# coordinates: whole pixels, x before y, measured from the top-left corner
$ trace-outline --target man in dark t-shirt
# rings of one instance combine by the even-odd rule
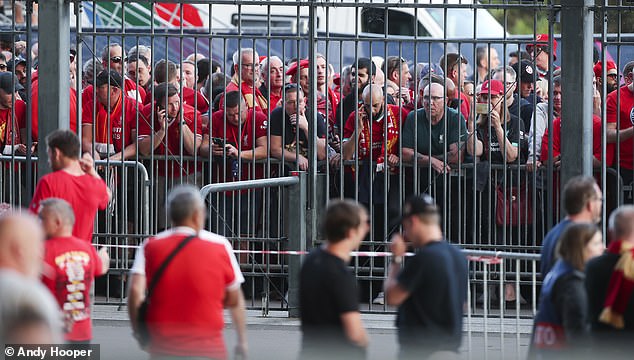
[[[367,212],[358,204],[349,200],[332,201],[326,211],[322,226],[328,241],[325,246],[314,250],[305,258],[300,275],[300,303],[302,338],[302,346],[301,359],[364,359],[368,340],[367,335],[360,318],[356,279],[347,267],[350,257],[350,252],[357,249],[369,229]]]
[[[409,197],[404,206],[402,220],[403,230],[409,242],[416,248],[415,255],[407,260],[401,269],[401,265],[407,246],[401,234],[393,235],[391,248],[393,256],[388,278],[384,286],[387,304],[399,306],[397,318],[398,338],[400,346],[399,359],[408,358],[424,359],[433,355],[440,356],[439,352],[457,352],[461,344],[462,332],[463,306],[466,300],[468,275],[467,260],[460,250],[444,241],[440,223],[440,215],[433,199],[427,195]]]
[[[314,140],[310,140],[308,119],[305,114],[306,107],[302,91],[298,92],[298,87],[294,84],[290,84],[285,87],[285,102],[282,107],[277,108],[270,114],[270,130],[271,138],[270,143],[272,156],[290,163],[295,163],[298,169],[304,171],[308,170],[308,150]],[[317,156],[318,160],[324,160],[326,157],[326,144],[327,126],[325,118],[318,112],[316,117],[317,137],[316,141],[317,149]]]

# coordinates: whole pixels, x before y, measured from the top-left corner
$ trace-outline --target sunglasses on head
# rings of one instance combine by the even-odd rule
[[[110,57],[110,61],[114,63],[121,63],[122,61],[122,57],[120,56],[112,56],[114,57]]]

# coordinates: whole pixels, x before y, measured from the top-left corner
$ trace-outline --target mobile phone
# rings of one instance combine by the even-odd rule
[[[224,147],[225,145],[225,140],[221,138],[216,137],[212,137],[212,141],[215,145]]]

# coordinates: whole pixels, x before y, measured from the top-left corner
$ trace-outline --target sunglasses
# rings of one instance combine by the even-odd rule
[[[122,61],[122,57],[120,56],[112,56],[114,57],[110,57],[110,61],[114,63],[121,63]]]
[[[7,69],[7,65],[5,64],[0,64],[0,70],[5,70]]]

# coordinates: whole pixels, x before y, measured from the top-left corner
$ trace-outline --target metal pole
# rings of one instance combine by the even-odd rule
[[[317,223],[316,219],[317,199],[317,123],[318,116],[317,101],[317,90],[316,49],[318,45],[316,38],[317,32],[316,11],[317,3],[315,0],[311,0],[309,4],[309,44],[308,48],[309,62],[309,74],[311,90],[309,95],[308,118],[312,120],[309,121],[309,137],[311,146],[309,146],[309,159],[310,189],[309,208],[310,216],[308,217],[310,233],[309,239],[313,245],[317,238]],[[328,92],[326,88],[324,96],[328,99]],[[323,199],[318,200],[323,202]],[[326,151],[326,157],[328,152]]]
[[[288,244],[291,250],[303,251],[307,250],[306,224],[306,203],[307,197],[306,189],[307,181],[305,172],[296,172],[292,175],[299,177],[299,183],[288,188],[285,192],[286,196],[284,197],[285,203],[286,214],[298,214],[285,221],[286,231],[288,238]],[[290,256],[288,264],[288,277],[289,281],[288,296],[288,311],[289,317],[299,317],[300,313],[299,306],[299,290],[300,272],[303,256]]]
[[[38,65],[39,81],[39,120],[38,125],[39,129],[38,140],[38,178],[51,171],[47,158],[47,148],[45,140],[47,135],[58,129],[69,129],[69,89],[70,85],[69,64],[70,42],[69,38],[70,30],[69,18],[70,14],[70,4],[68,0],[50,0],[40,2],[39,13],[39,40],[41,57]]]
[[[591,71],[593,56],[593,18],[590,8],[595,2],[591,0],[568,0],[562,7],[562,37],[563,41],[562,56],[562,82],[565,86],[562,99],[562,126],[561,133],[566,135],[562,140],[561,153],[562,159],[561,184],[562,188],[570,178],[579,175],[592,175],[592,121],[593,113],[592,100],[593,96],[592,77],[583,75]]]

